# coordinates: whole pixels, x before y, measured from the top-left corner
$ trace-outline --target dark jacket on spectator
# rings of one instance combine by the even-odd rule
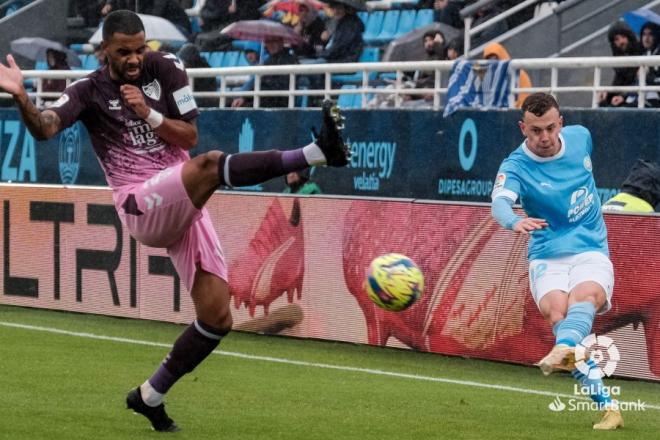
[[[289,75],[267,75],[262,77],[261,82],[261,90],[289,90]],[[299,64],[296,56],[292,55],[288,48],[284,48],[279,52],[270,56],[263,64],[266,66]],[[260,98],[260,107],[288,107],[288,97],[283,96],[281,97],[264,97]]]
[[[648,55],[652,56],[656,55],[660,55],[660,25],[650,22],[646,22],[642,27],[640,31],[640,39],[642,34],[645,29],[650,29],[654,36],[654,42],[655,46],[649,50],[642,49],[644,55]],[[655,83],[656,81],[660,86],[660,67],[652,67],[647,74],[647,84]]]
[[[235,13],[229,13],[229,7],[232,0],[207,0],[200,12],[200,16],[203,20],[202,29],[205,33],[214,30],[221,29],[234,22],[242,20],[255,20],[260,19],[259,7],[264,3],[260,0],[237,0],[237,9]]]
[[[201,56],[199,49],[194,44],[188,43],[183,46],[176,55],[183,61],[185,68],[209,68],[210,66],[205,58]],[[215,77],[206,77],[204,78],[195,78],[193,81],[193,91],[217,91],[217,83]],[[219,103],[219,98],[196,98],[197,104],[201,107],[218,107]]]
[[[303,43],[293,48],[298,56],[306,58],[313,58],[317,56],[315,46],[323,46],[324,44],[321,36],[326,29],[324,22],[318,15],[312,22],[306,26],[303,26],[300,34],[303,40]]]
[[[446,7],[440,10],[435,10],[434,15],[434,21],[442,23],[449,25],[458,29],[464,29],[464,24],[463,20],[460,16],[460,10],[466,5],[466,1],[454,0],[449,0],[449,1]]]
[[[363,23],[357,15],[353,14],[347,14],[337,22],[336,28],[324,50],[319,56],[331,63],[336,63],[357,62],[362,52],[364,44],[362,34],[365,29]]]
[[[158,16],[166,19],[174,24],[189,34],[191,29],[190,21],[184,10],[176,0],[139,0],[138,4],[138,10],[136,11],[136,0],[109,0],[105,3],[111,5],[113,11],[123,9],[135,11],[138,13]]]
[[[624,21],[618,21],[609,27],[608,38],[613,56],[632,56],[641,55],[642,51],[641,46],[636,36],[630,27]],[[615,75],[612,84],[614,86],[628,86],[637,84],[637,67],[619,67],[614,69]],[[616,35],[621,35],[627,37],[629,41],[628,47],[622,49],[613,44]],[[604,101],[601,105],[609,106],[613,97],[618,95],[626,97],[626,93],[614,92],[608,92]]]
[[[71,69],[67,61],[67,56],[65,53],[58,51],[49,49],[47,52],[53,54],[48,59],[48,69],[51,70],[72,70]],[[65,90],[67,83],[66,79],[47,79],[43,81],[42,87],[42,91],[47,92],[61,92]]]

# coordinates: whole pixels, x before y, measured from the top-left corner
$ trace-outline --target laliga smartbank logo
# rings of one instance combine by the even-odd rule
[[[598,380],[613,375],[620,360],[621,360],[619,351],[612,338],[590,334],[581,341],[575,348],[575,369],[572,374],[581,383],[573,385],[573,397],[564,397],[564,401],[558,394],[548,406],[552,412],[573,411],[598,411],[604,409],[603,404],[592,400],[591,396],[599,395],[611,399],[610,408],[625,411],[646,411],[646,403],[639,400],[627,402],[622,402],[616,399],[621,395],[621,386],[608,386]]]
[[[617,347],[612,339],[606,336],[597,336],[594,334],[590,334],[579,343],[575,348],[575,366],[579,371],[590,379],[595,379],[612,376],[620,360],[620,355]],[[596,367],[591,367],[588,362],[589,358],[595,361]]]

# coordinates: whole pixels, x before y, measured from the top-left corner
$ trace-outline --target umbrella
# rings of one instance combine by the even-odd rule
[[[363,11],[367,10],[366,1],[367,0],[323,0],[327,3],[340,3],[353,8],[357,10]]]
[[[299,6],[302,2],[318,10],[324,9],[325,5],[319,1],[313,0],[271,0],[260,8],[264,15],[271,14],[275,11],[279,11],[290,12],[298,15],[299,10]]]
[[[72,67],[78,67],[82,65],[81,60],[75,52],[58,42],[38,37],[24,37],[12,41],[10,47],[11,47],[11,51],[28,59],[36,61],[46,61],[46,53],[48,49],[59,51],[65,53],[67,57],[67,63]]]
[[[161,17],[144,14],[138,14],[144,25],[146,40],[155,40],[171,42],[186,42],[187,38],[183,34],[173,23]],[[94,33],[88,42],[94,44],[98,44],[102,42],[102,25]]]
[[[651,22],[660,25],[660,15],[649,9],[639,9],[627,12],[623,14],[623,18],[630,26],[635,34],[638,35],[640,34],[641,28],[646,22]]]
[[[280,23],[268,20],[243,20],[231,24],[223,29],[221,33],[235,39],[244,40],[263,41],[272,38],[282,38],[284,43],[297,44],[302,41],[301,37],[291,28]]]
[[[446,43],[460,36],[462,31],[446,24],[436,22],[431,24],[414,30],[392,41],[387,47],[382,58],[382,62],[391,61],[416,61],[423,60],[427,57],[422,43],[423,35],[427,32],[433,30],[437,30],[443,33]]]

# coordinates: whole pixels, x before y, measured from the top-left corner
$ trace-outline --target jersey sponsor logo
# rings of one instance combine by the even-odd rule
[[[142,120],[129,120],[125,122],[126,129],[123,136],[125,142],[129,142],[136,148],[135,153],[141,155],[157,152],[165,148],[167,146],[154,131],[149,124]]]
[[[583,165],[586,170],[590,172],[592,171],[592,164],[591,160],[589,156],[585,156],[583,160]]]
[[[152,82],[142,86],[142,89],[146,96],[156,101],[160,100],[161,94],[161,86],[157,79],[154,79]]]
[[[108,109],[111,110],[121,110],[120,101],[119,99],[115,99],[113,100],[108,100]]]
[[[581,187],[572,193],[570,200],[570,206],[567,213],[568,221],[572,223],[579,221],[590,209],[594,202],[594,194],[589,192],[586,187]]]
[[[189,85],[187,85],[175,91],[173,94],[174,99],[181,115],[183,115],[197,108],[197,106],[192,93],[192,90]]]
[[[60,107],[65,104],[69,101],[69,96],[65,93],[64,92],[57,100],[51,104],[50,104],[49,108],[56,108]]]

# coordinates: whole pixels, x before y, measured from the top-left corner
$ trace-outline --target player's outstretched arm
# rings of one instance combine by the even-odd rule
[[[197,129],[194,123],[181,120],[167,118],[149,107],[146,103],[142,91],[133,85],[123,84],[120,89],[124,103],[135,112],[136,115],[148,122],[160,137],[171,144],[177,145],[182,148],[187,150],[195,147],[197,143]]]
[[[517,216],[512,209],[514,202],[508,198],[504,197],[496,197],[493,201],[491,207],[491,212],[494,219],[502,226],[515,232],[527,235],[531,232],[538,229],[542,229],[548,226],[547,222],[543,219],[533,218],[530,217],[524,218]]]
[[[8,67],[0,62],[0,89],[12,95],[18,106],[25,124],[35,139],[40,140],[45,140],[53,136],[59,132],[61,124],[59,116],[54,112],[49,110],[39,111],[30,99],[23,85],[23,76],[20,69],[11,55],[7,55],[7,59]]]

